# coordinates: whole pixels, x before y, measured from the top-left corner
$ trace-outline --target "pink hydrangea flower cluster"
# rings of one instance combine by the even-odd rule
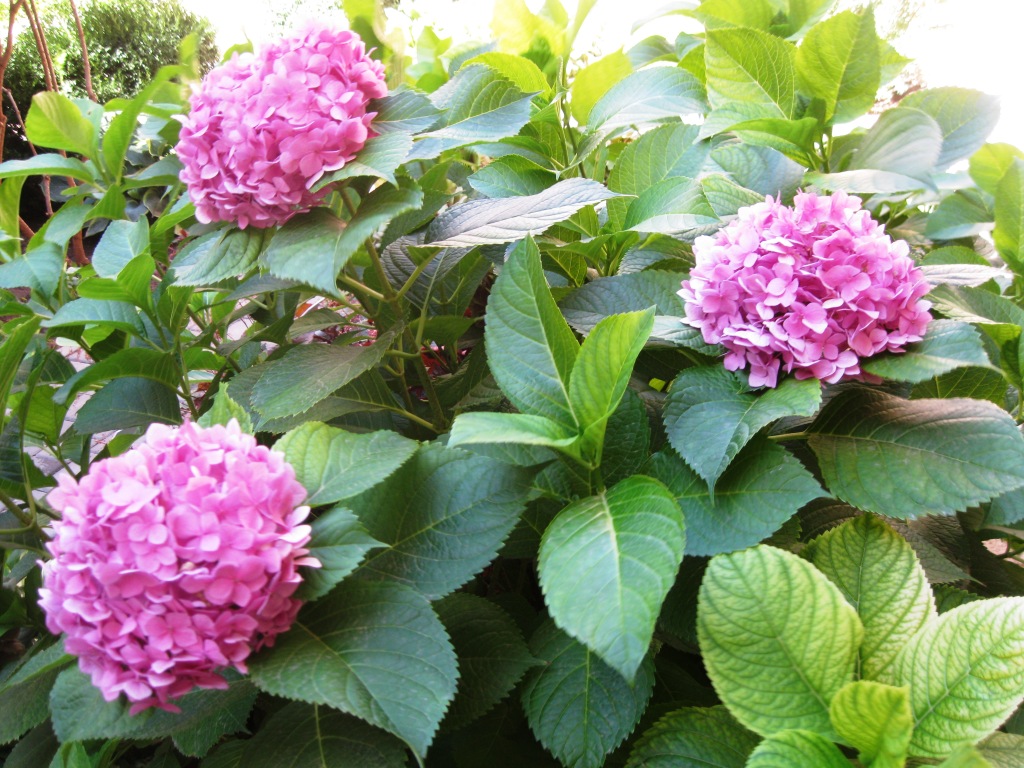
[[[921,299],[931,288],[909,256],[906,242],[894,242],[861,206],[861,200],[840,191],[828,196],[799,192],[790,208],[768,197],[766,201],[740,210],[737,218],[714,235],[697,238],[693,247],[696,263],[679,293],[686,302],[686,322],[700,329],[706,343],[724,345],[728,351],[724,361],[728,370],[748,369],[751,387],[776,387],[780,370],[793,373],[797,379],[815,378],[832,383],[849,378],[863,378],[859,360],[885,351],[900,352],[906,344],[921,340],[930,319],[930,302]]]
[[[301,34],[267,45],[256,54],[235,54],[227,63],[211,71],[191,97],[191,112],[184,118],[176,151],[184,167],[179,177],[187,185],[200,222],[232,221],[241,226],[267,227],[279,224],[317,204],[327,192],[313,193],[309,188],[327,172],[338,170],[354,158],[373,134],[370,123],[377,113],[367,111],[368,101],[387,94],[382,65],[368,56],[358,34],[311,22]]]
[[[53,523],[53,538],[47,545],[54,558],[43,565],[44,584],[39,593],[50,631],[66,634],[65,647],[110,702],[123,692],[132,703],[132,713],[154,706],[176,712],[171,702],[194,688],[226,688],[218,669],[233,667],[244,673],[246,657],[290,627],[302,603],[293,596],[301,580],[298,565],[320,565],[305,547],[310,538],[310,526],[302,524],[310,509],[300,505],[306,494],[283,455],[258,444],[233,421],[227,426],[150,426],[141,444],[117,457],[97,462],[79,482],[63,476],[48,500],[63,516]]]

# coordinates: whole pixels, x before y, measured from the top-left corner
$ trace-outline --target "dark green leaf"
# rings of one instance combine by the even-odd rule
[[[393,92],[382,99],[375,100],[370,108],[378,113],[373,122],[373,130],[382,135],[396,132],[409,133],[417,133],[433,125],[441,113],[431,102],[427,96],[413,89],[405,88]]]
[[[884,112],[864,136],[850,163],[850,170],[873,170],[914,178],[926,182],[936,167],[942,146],[942,134],[940,126],[928,115],[921,111],[902,106]]]
[[[0,685],[0,708],[6,714],[0,722],[0,744],[6,744],[19,738],[28,731],[46,720],[49,714],[49,693],[59,673],[72,662],[73,658],[65,654],[61,642],[26,658]]]
[[[748,757],[761,738],[740,725],[722,705],[717,707],[686,708],[674,711],[661,719],[641,736],[632,749],[626,768],[744,768]]]
[[[148,223],[144,217],[135,222],[123,221],[113,221],[109,223],[100,240],[96,245],[91,262],[100,277],[116,277],[126,265],[138,256],[148,251],[150,243]]]
[[[455,593],[438,602],[434,607],[450,636],[459,661],[459,681],[455,698],[444,722],[446,727],[461,728],[485,714],[509,694],[525,673],[537,663],[530,653],[520,630],[510,616],[499,606],[483,598],[468,594]]]
[[[540,627],[530,640],[531,651],[545,665],[528,674],[522,695],[523,704],[531,730],[545,747],[569,768],[598,768],[604,764],[606,755],[622,742],[635,726],[646,707],[654,686],[654,666],[649,656],[642,665],[632,686],[585,647],[560,631],[549,621]]]
[[[180,250],[173,262],[173,284],[183,286],[197,286],[214,285],[224,280],[246,274],[255,266],[264,243],[263,230],[253,228],[242,230],[231,228],[213,232],[191,241]]]
[[[324,704],[356,716],[398,736],[421,756],[425,753],[456,690],[456,658],[444,628],[424,597],[406,586],[389,582],[345,582],[334,589],[327,597],[303,609],[291,631],[278,637],[275,646],[250,660],[251,678],[260,688],[272,694],[316,704]]]
[[[355,570],[369,550],[383,545],[368,534],[360,522],[349,509],[338,506],[325,512],[312,522],[312,536],[308,547],[311,556],[321,563],[319,567],[307,569],[303,575],[303,581],[296,594],[299,599],[311,601],[323,596]]]
[[[345,164],[341,169],[329,173],[324,176],[311,187],[311,191],[315,192],[330,184],[351,178],[363,176],[370,176],[386,180],[397,187],[395,172],[404,161],[412,147],[412,136],[406,133],[393,132],[380,135],[369,139],[354,159]],[[374,119],[374,128],[377,129],[377,123]]]
[[[776,531],[806,503],[823,494],[817,482],[797,460],[784,449],[760,438],[748,444],[718,481],[712,498],[706,483],[673,451],[664,451],[652,457],[646,472],[665,483],[682,509],[687,523],[687,555],[709,555],[741,549],[762,541]]]
[[[434,106],[444,110],[438,123],[428,132],[420,134],[409,156],[409,160],[421,160],[435,157],[443,151],[479,142],[492,142],[517,134],[530,117],[531,94],[526,94],[489,66],[475,65],[463,69],[449,82],[433,94]]]
[[[394,334],[390,332],[380,335],[372,345],[365,347],[354,345],[306,345],[293,347],[280,358],[260,366],[260,376],[253,388],[250,400],[253,407],[267,421],[303,413],[343,386],[378,364],[393,340]]]
[[[180,383],[181,373],[176,359],[173,354],[151,349],[134,347],[121,350],[90,365],[67,379],[54,396],[54,403],[65,404],[72,400],[78,392],[98,382],[126,377],[146,378],[173,387]]]
[[[949,320],[935,320],[929,324],[923,340],[906,346],[905,351],[899,354],[883,354],[865,361],[862,366],[863,370],[890,380],[919,383],[961,367],[986,367],[990,365],[979,335],[970,324]]]
[[[392,736],[357,719],[326,707],[295,702],[287,705],[269,717],[251,739],[241,742],[236,768],[403,768],[407,765],[405,746]]]
[[[197,690],[174,702],[182,710],[178,713],[154,709],[132,716],[123,698],[110,702],[105,701],[102,694],[76,666],[61,672],[50,694],[51,717],[56,734],[62,742],[103,738],[152,739],[200,730],[217,735],[213,738],[244,729],[257,692],[250,683],[233,671],[229,672],[230,684],[226,690]],[[196,739],[195,733],[186,739]]]
[[[719,218],[710,204],[700,182],[683,177],[673,177],[659,182],[642,192],[639,197],[630,204],[623,223],[625,228],[643,232],[677,234],[719,223]]]
[[[491,561],[516,523],[526,503],[526,483],[532,473],[497,460],[434,444],[424,446],[384,483],[348,502],[373,537],[385,543],[388,547],[370,554],[358,572],[364,576],[405,583],[434,599],[444,596],[462,585]]]
[[[55,291],[63,274],[65,258],[62,249],[56,245],[48,243],[43,244],[6,263],[0,264],[0,288],[28,287],[46,297],[51,296]]]
[[[80,298],[63,305],[49,320],[43,321],[43,327],[56,328],[79,325],[96,325],[123,330],[141,337],[146,333],[137,309],[132,304],[121,301],[112,301],[84,298]]]
[[[277,277],[298,281],[333,295],[338,293],[336,281],[337,275],[366,239],[380,227],[402,213],[417,209],[423,202],[423,193],[415,184],[398,188],[385,185],[373,191],[361,204],[354,217],[346,223],[324,209],[317,209],[292,219],[277,232],[264,254],[263,258],[271,274]]]
[[[815,379],[804,380],[786,379],[777,387],[754,396],[744,377],[717,367],[693,367],[683,371],[673,383],[665,404],[664,417],[666,432],[671,444],[684,459],[713,489],[716,482],[742,448],[764,427],[778,419],[790,416],[813,416],[821,404],[821,384]]]
[[[910,518],[932,514],[950,514],[1024,485],[1024,441],[1010,416],[990,403],[965,399],[923,400],[907,401],[879,391],[855,388],[833,397],[809,430],[811,444],[829,489],[839,497],[858,508],[900,518]]]
[[[152,423],[180,424],[182,420],[178,397],[175,392],[164,385],[148,379],[132,377],[114,379],[105,385],[82,406],[75,420],[74,430],[81,435],[116,430],[145,427]]]
[[[550,187],[556,180],[552,172],[526,158],[516,155],[509,155],[497,159],[477,171],[468,178],[469,184],[480,193],[490,198],[500,198],[535,195]]]
[[[284,453],[287,460],[296,470],[296,477],[309,493],[305,503],[315,506],[338,502],[364,492],[389,476],[414,454],[417,448],[417,443],[392,432],[383,431],[366,434],[357,434],[316,422],[309,422],[286,434],[275,445],[275,449]]]

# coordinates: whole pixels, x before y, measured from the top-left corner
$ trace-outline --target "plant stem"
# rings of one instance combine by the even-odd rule
[[[804,440],[808,439],[810,435],[806,432],[792,432],[790,433],[785,433],[774,435],[768,435],[768,439],[775,441],[781,441]]]

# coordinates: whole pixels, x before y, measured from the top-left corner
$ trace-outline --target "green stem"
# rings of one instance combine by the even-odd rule
[[[793,432],[791,433],[785,433],[773,435],[768,435],[768,439],[775,441],[782,441],[805,440],[811,436],[806,432]]]

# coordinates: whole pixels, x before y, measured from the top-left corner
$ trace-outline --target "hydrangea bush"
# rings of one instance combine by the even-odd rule
[[[379,3],[348,3],[350,30],[313,23],[255,50],[237,48],[201,82],[188,48],[136,98],[100,105],[39,93],[23,126],[39,154],[0,165],[0,337],[0,757],[5,767],[531,768],[1024,766],[1024,438],[1020,433],[1024,315],[1024,153],[985,140],[999,117],[995,98],[963,88],[923,89],[861,121],[906,61],[876,33],[871,9],[830,13],[828,2],[700,2],[681,8],[703,31],[668,40],[656,34],[595,61],[574,45],[592,2],[568,10],[552,0],[536,15],[514,0],[498,0],[490,42],[447,41],[425,27],[412,52]],[[19,220],[20,191],[48,177],[56,211],[38,233]],[[84,233],[90,258],[65,257]]]

